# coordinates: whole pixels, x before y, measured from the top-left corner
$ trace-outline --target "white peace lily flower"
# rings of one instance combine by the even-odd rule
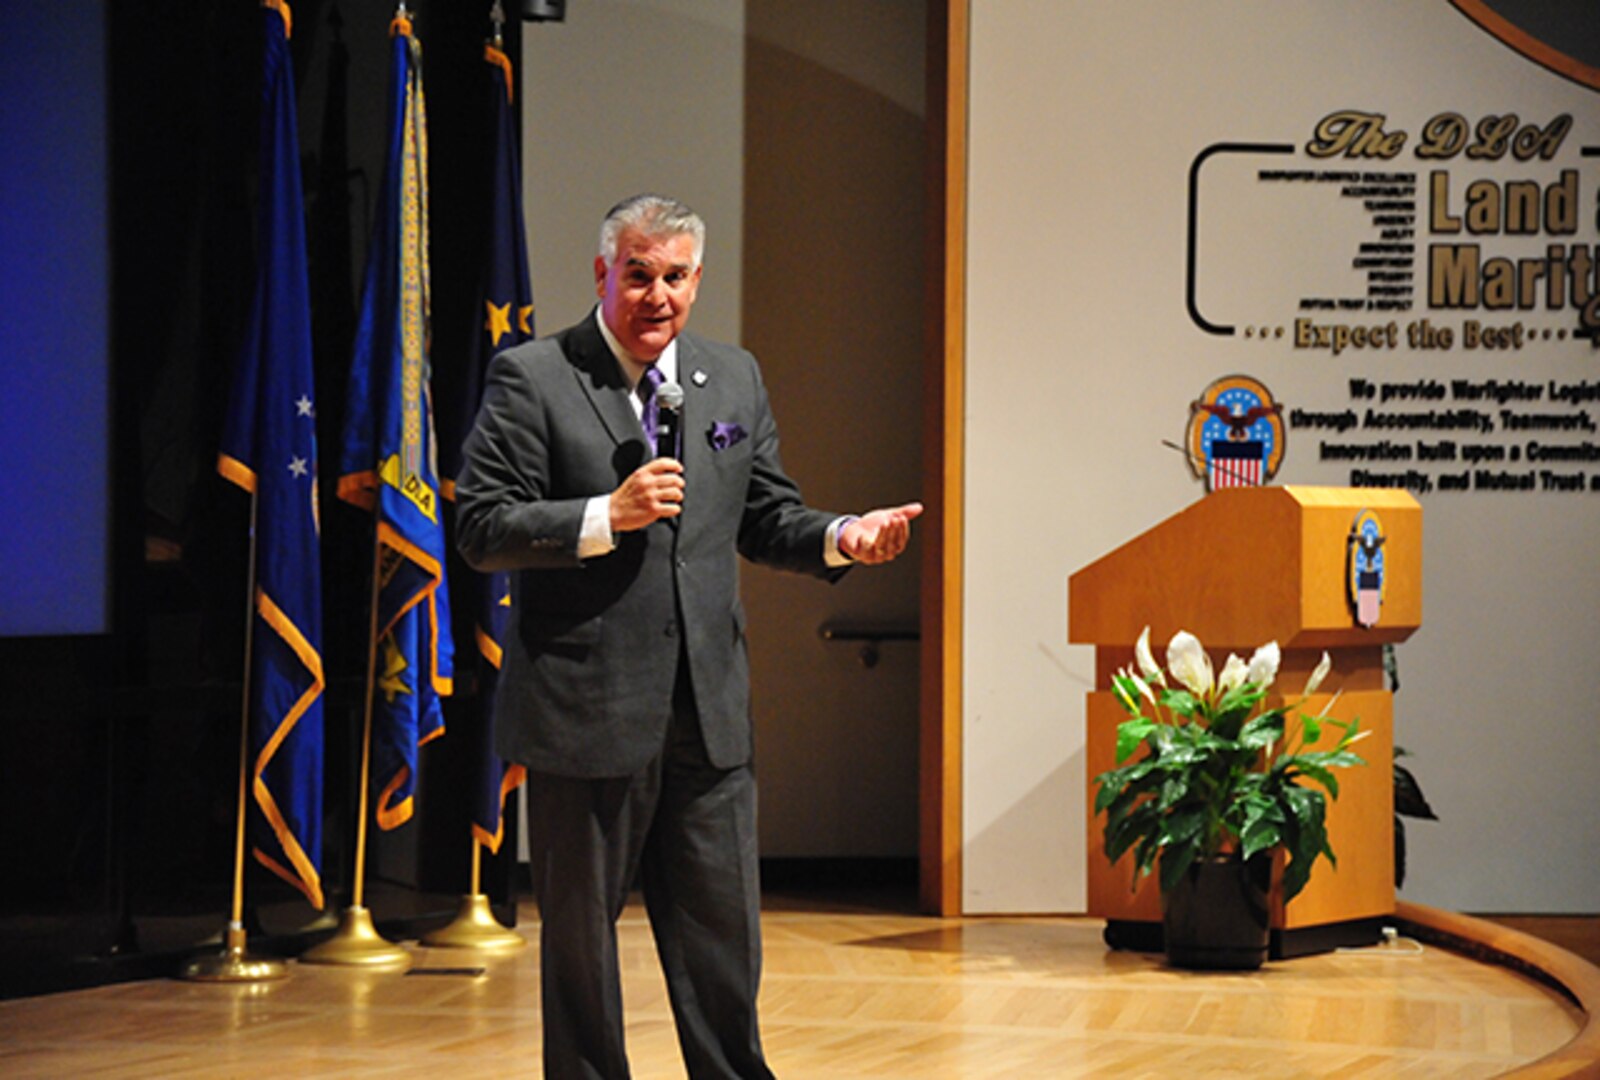
[[[1159,708],[1157,700],[1149,684],[1139,675],[1130,671],[1128,674],[1129,679],[1136,685],[1145,699],[1154,707]]]
[[[1303,697],[1309,697],[1316,691],[1331,670],[1332,666],[1331,658],[1325,650],[1319,663],[1308,680],[1303,693]]]
[[[1235,654],[1230,653],[1218,678],[1217,691],[1221,694],[1225,694],[1241,685],[1246,679],[1247,668],[1243,660]]]
[[[1263,687],[1270,685],[1276,677],[1281,661],[1281,654],[1277,641],[1271,641],[1256,650],[1248,666],[1245,681]]]
[[[1212,665],[1199,640],[1192,634],[1186,631],[1179,631],[1169,642],[1167,654],[1167,667],[1179,682],[1198,697],[1209,697],[1214,683]]]
[[[1136,659],[1145,679],[1162,686],[1166,686],[1164,673],[1155,661],[1150,644],[1150,629],[1147,625],[1142,631],[1136,643],[1135,650]]]

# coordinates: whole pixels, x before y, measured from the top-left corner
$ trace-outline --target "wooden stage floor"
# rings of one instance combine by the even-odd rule
[[[1402,938],[1396,945],[1271,963],[1255,974],[1195,974],[1165,968],[1159,956],[1107,951],[1100,921],[1082,918],[932,918],[883,907],[768,896],[762,1014],[768,1054],[777,1074],[790,1080],[879,1078],[1236,1077],[1490,1077],[1533,1061],[1569,1042],[1585,1023],[1584,1013],[1557,991],[1510,969]],[[292,964],[287,979],[248,986],[157,980],[0,1002],[0,1077],[431,1077],[466,1080],[538,1075],[537,924],[529,907],[521,929],[530,946],[500,957],[414,947],[411,974],[387,973]],[[632,1062],[637,1078],[682,1078],[671,1018],[642,907],[630,906],[620,927]],[[482,964],[482,976],[425,972]]]

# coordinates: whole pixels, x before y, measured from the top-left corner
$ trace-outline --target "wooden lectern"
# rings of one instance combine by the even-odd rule
[[[1371,734],[1354,747],[1368,764],[1339,771],[1340,795],[1328,805],[1327,827],[1338,868],[1319,860],[1305,889],[1288,904],[1273,899],[1272,957],[1279,958],[1380,940],[1382,920],[1394,912],[1393,845],[1393,710],[1384,670],[1383,645],[1405,640],[1420,626],[1422,521],[1420,505],[1406,491],[1288,486],[1225,489],[1215,492],[1072,575],[1069,585],[1069,641],[1096,646],[1096,687],[1087,700],[1088,913],[1106,919],[1108,944],[1159,948],[1161,912],[1159,886],[1154,874],[1135,885],[1131,853],[1113,867],[1104,856],[1103,817],[1094,816],[1094,777],[1115,766],[1116,727],[1127,716],[1111,691],[1111,675],[1134,663],[1134,643],[1147,625],[1156,659],[1165,666],[1165,645],[1178,630],[1189,630],[1201,640],[1219,673],[1230,651],[1247,660],[1256,647],[1276,639],[1283,659],[1268,706],[1296,699],[1325,649],[1333,658],[1333,670],[1302,710],[1317,714],[1338,691],[1328,716],[1360,722]]]

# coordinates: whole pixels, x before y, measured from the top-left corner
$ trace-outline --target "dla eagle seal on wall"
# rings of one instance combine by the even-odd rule
[[[1277,473],[1283,457],[1286,439],[1281,404],[1274,401],[1265,384],[1245,375],[1231,375],[1215,380],[1191,406],[1186,442],[1187,456],[1192,472],[1205,481],[1208,493],[1230,487],[1260,486],[1270,481]]]

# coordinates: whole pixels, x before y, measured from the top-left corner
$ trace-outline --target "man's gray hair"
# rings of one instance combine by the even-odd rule
[[[618,239],[625,229],[634,228],[646,237],[657,239],[686,234],[693,239],[693,266],[699,267],[703,257],[705,241],[705,226],[703,220],[687,205],[677,200],[661,195],[645,193],[633,196],[618,203],[607,214],[601,226],[599,237],[599,253],[607,266],[612,265],[616,259]]]

